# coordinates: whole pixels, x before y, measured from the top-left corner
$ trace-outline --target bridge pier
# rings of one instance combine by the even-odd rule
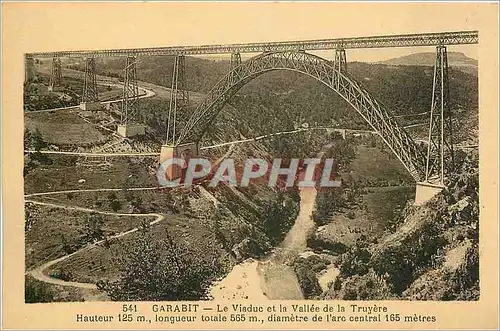
[[[192,158],[196,158],[199,154],[199,147],[197,143],[188,143],[184,144],[178,145],[177,146],[166,144],[161,147],[160,157],[159,161],[161,165],[164,162],[169,159],[176,158],[180,158],[186,160],[186,167],[188,161]],[[182,167],[175,165],[167,167],[165,175],[168,180],[173,180],[177,179],[181,177],[183,168]]]
[[[99,101],[98,94],[96,72],[96,63],[94,57],[87,57],[86,60],[83,91],[80,105],[80,109],[85,110],[101,110],[102,106]]]
[[[35,62],[33,57],[27,55],[25,58],[25,82],[32,82],[36,78],[34,66],[35,66]]]
[[[52,64],[52,70],[50,79],[50,83],[48,89],[51,92],[55,90],[55,88],[61,86],[62,82],[62,74],[61,61],[59,57],[53,57]]]
[[[138,99],[139,93],[139,89],[137,81],[137,75],[136,58],[133,56],[128,56],[126,62],[124,82],[122,98],[121,107],[121,125],[126,125],[135,115],[135,105]]]
[[[231,53],[230,66],[230,71],[234,70],[233,69],[241,64],[241,54],[239,53]]]
[[[140,135],[145,135],[145,126],[141,124],[132,124],[128,123],[130,124],[119,124],[117,127],[117,133],[121,136],[126,138],[135,136]]]
[[[445,180],[445,176],[454,170],[454,157],[451,120],[452,116],[450,105],[449,78],[448,71],[448,62],[446,46],[436,46],[436,60],[434,70],[432,102],[431,106],[428,136],[428,143],[426,156],[425,181],[429,181],[429,178],[433,178],[437,177],[440,184],[443,185]]]
[[[443,185],[436,184],[432,184],[427,182],[417,182],[416,187],[416,192],[414,205],[418,206],[423,204],[431,199],[445,188]]]
[[[145,135],[145,127],[143,124],[131,123],[133,121],[137,114],[136,102],[138,101],[139,91],[137,80],[137,74],[136,57],[132,56],[128,56],[126,61],[124,82],[121,106],[121,116],[120,123],[117,127],[117,133],[123,137],[132,137],[138,135]]]
[[[167,125],[166,144],[172,146],[177,146],[177,132],[178,130],[176,126],[177,122],[177,113],[186,111],[189,104],[189,93],[187,89],[187,84],[185,66],[185,55],[177,55],[174,60],[172,79],[169,108],[167,120]]]
[[[345,49],[337,49],[335,50],[334,69],[337,71],[343,72],[347,72],[347,65],[346,54]]]
[[[79,104],[79,108],[82,110],[87,111],[94,111],[101,110],[102,108],[102,104],[99,102],[82,102]]]

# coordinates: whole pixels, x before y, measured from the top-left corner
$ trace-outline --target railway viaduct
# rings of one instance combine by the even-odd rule
[[[416,181],[416,204],[420,204],[430,199],[445,187],[448,175],[453,172],[453,142],[451,138],[451,120],[452,116],[450,105],[447,46],[455,45],[478,44],[478,31],[460,31],[456,32],[426,33],[313,40],[217,45],[185,46],[121,49],[47,52],[26,54],[26,82],[35,78],[34,59],[52,58],[52,71],[49,90],[56,89],[62,82],[61,58],[85,58],[84,84],[80,108],[88,110],[95,110],[100,108],[96,76],[96,58],[107,57],[125,57],[123,97],[121,101],[121,121],[116,131],[124,137],[142,133],[145,128],[133,122],[139,93],[137,82],[137,56],[149,56],[170,55],[175,58],[172,73],[171,94],[165,143],[161,151],[160,161],[189,152],[198,154],[198,142],[228,100],[242,87],[254,78],[273,70],[290,70],[310,76],[327,86],[345,100],[371,127],[383,140]],[[432,100],[426,150],[422,150],[398,123],[393,115],[358,82],[349,75],[346,58],[346,50],[397,47],[417,47],[434,46],[436,51],[433,81]],[[185,56],[204,54],[231,54],[229,72],[216,84],[199,105],[182,128],[177,127],[177,113],[189,104],[188,87],[186,83]],[[319,57],[307,51],[331,50],[334,55],[332,61]],[[241,53],[257,54],[245,61],[241,60]]]

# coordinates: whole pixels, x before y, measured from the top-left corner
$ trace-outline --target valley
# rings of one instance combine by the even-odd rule
[[[39,82],[25,88],[26,95],[51,95],[45,99],[30,98],[25,104],[25,151],[25,170],[26,298],[28,302],[124,300],[216,300],[337,299],[478,300],[478,150],[463,147],[457,149],[458,172],[451,179],[450,188],[423,206],[414,206],[415,183],[400,161],[350,106],[324,86],[298,73],[277,71],[258,77],[243,87],[225,107],[202,139],[201,155],[212,161],[222,159],[313,157],[322,151],[330,154],[338,164],[341,188],[272,188],[258,184],[237,188],[226,184],[213,188],[203,183],[187,188],[160,188],[156,179],[157,158],[164,138],[166,116],[170,99],[170,82],[163,71],[172,58],[160,57],[152,61],[143,60],[139,85],[144,95],[138,102],[138,120],[147,125],[145,135],[131,138],[121,137],[114,133],[120,111],[113,109],[89,113],[76,108],[73,102],[62,103],[43,88],[47,83],[48,63],[38,64]],[[426,139],[426,124],[419,114],[429,111],[429,67],[359,63],[349,63],[349,72],[399,116],[402,125],[425,124],[408,130],[417,139]],[[477,145],[477,78],[465,72],[452,70],[455,113],[454,132],[457,146]],[[227,63],[188,57],[189,64],[204,74],[189,71],[190,105],[178,116],[181,127],[228,65]],[[119,101],[121,60],[107,60],[99,77],[103,98]],[[66,63],[62,73],[72,94],[81,89],[81,63]],[[395,85],[405,81],[414,85],[395,92]],[[333,129],[349,129],[345,139]]]

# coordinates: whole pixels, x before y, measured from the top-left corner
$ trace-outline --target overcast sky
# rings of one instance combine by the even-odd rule
[[[289,3],[236,3],[222,2],[216,3],[186,2],[182,3],[75,3],[65,5],[39,4],[31,6],[37,12],[23,11],[23,17],[31,17],[19,28],[17,41],[26,52],[69,50],[102,49],[187,45],[226,44],[235,43],[319,39],[398,34],[473,30],[479,30],[481,23],[476,3],[339,3],[313,2]],[[348,50],[348,61],[380,61],[417,52],[434,52],[434,47],[399,48]],[[448,50],[462,52],[472,58],[478,59],[477,46],[453,46]],[[331,59],[331,51],[319,54]],[[492,4],[492,11],[497,8]]]

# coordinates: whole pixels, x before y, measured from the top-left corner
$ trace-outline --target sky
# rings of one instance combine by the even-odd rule
[[[366,3],[299,2],[295,3],[259,2],[249,3],[227,2],[187,2],[183,3],[63,3],[55,5],[49,3],[13,4],[4,7],[4,12],[26,6],[6,18],[23,21],[16,32],[16,42],[26,52],[146,47],[163,46],[219,44],[318,39],[414,33],[479,30],[486,5],[491,5],[491,11],[496,10],[493,4],[477,3]],[[348,50],[348,61],[376,62],[417,52],[434,52],[434,47],[399,48]],[[478,59],[477,46],[452,46],[448,51],[459,51],[470,57]],[[331,59],[331,51],[317,54]]]

